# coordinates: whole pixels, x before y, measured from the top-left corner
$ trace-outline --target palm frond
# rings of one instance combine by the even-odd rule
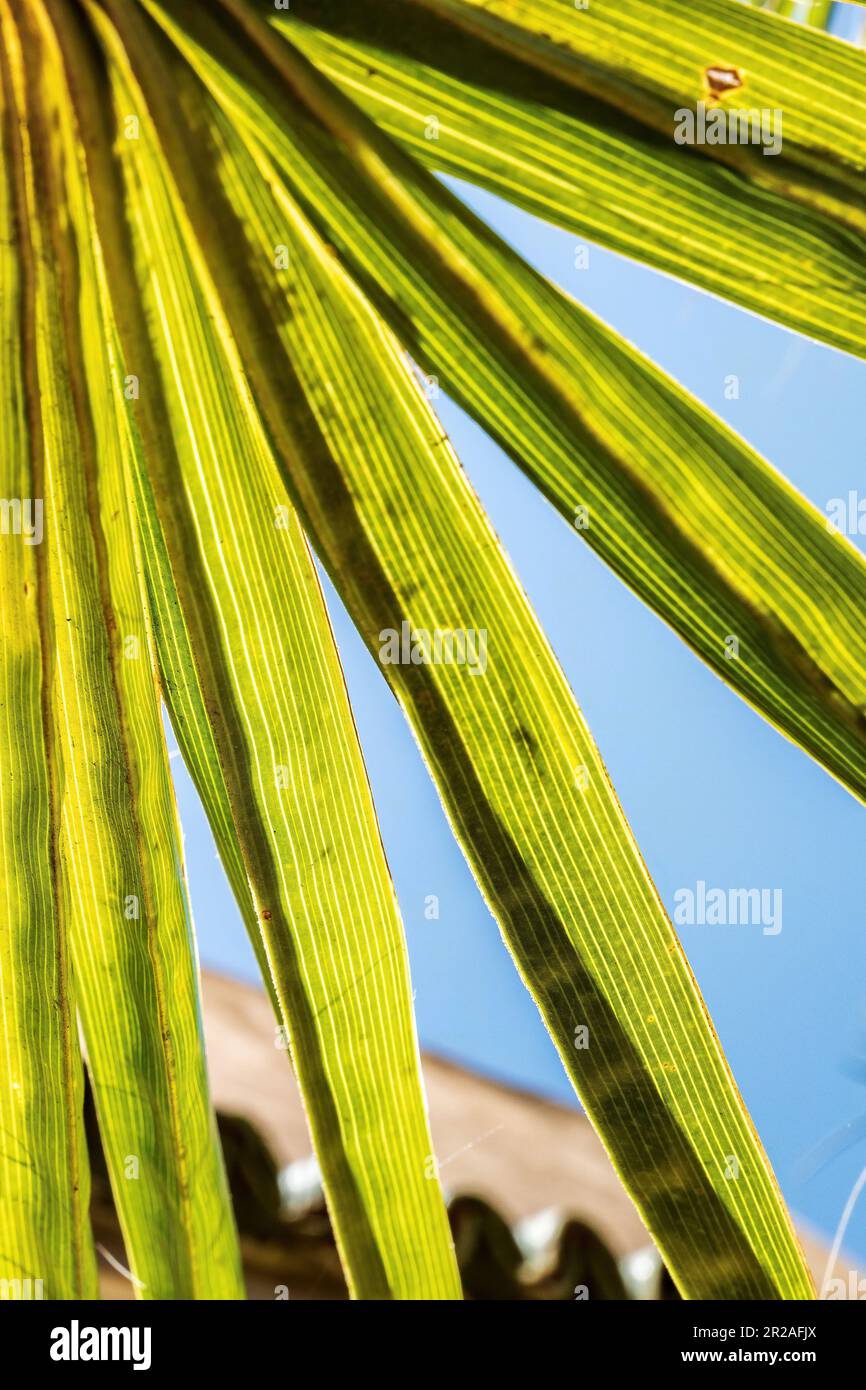
[[[774,1177],[576,699],[419,383],[436,379],[504,448],[606,562],[738,692],[863,799],[866,795],[866,563],[754,450],[622,338],[529,267],[430,172],[467,177],[562,225],[851,352],[864,353],[862,53],[733,0],[594,0],[586,12],[546,0],[407,0],[397,12],[390,0],[355,8],[301,0],[287,17],[245,0],[0,0],[3,161],[0,182],[4,487],[45,499],[46,548],[0,547],[5,644],[0,652],[0,850],[8,903],[0,954],[5,1020],[2,1057],[21,1094],[1,1096],[4,1260],[67,1298],[94,1291],[76,1012],[80,1014],[104,1150],[139,1297],[229,1298],[241,1295],[237,1240],[206,1081],[194,937],[161,721],[160,693],[201,797],[300,1082],[348,1285],[358,1298],[459,1298],[460,1283],[427,1122],[402,926],[311,543],[409,720],[461,846],[578,1092],[683,1294],[695,1298],[810,1298],[814,1292]],[[745,146],[678,152],[670,132],[676,107],[726,99],[713,74],[758,106],[785,109],[785,151],[772,160]]]
[[[222,768],[267,963],[306,1104],[350,1284],[358,1297],[457,1297],[459,1283],[439,1184],[429,1170],[431,1144],[422,1095],[402,929],[318,579],[303,535],[276,471],[199,246],[187,234],[187,214],[176,198],[146,110],[161,61],[138,16],[125,5],[96,23],[108,59],[117,129],[127,111],[137,111],[142,127],[118,166],[123,181],[108,192],[97,175],[109,156],[108,129],[96,130],[97,110],[86,94],[86,62],[70,25],[66,53],[74,64],[83,122],[92,117],[87,151],[96,190],[96,223],[104,243],[139,267],[137,296],[120,297],[118,316],[127,368],[135,361],[145,384],[136,416],[156,509],[142,529],[146,545],[160,524],[177,590],[163,591],[161,603],[179,605],[189,642],[169,668],[175,683],[198,680],[218,761],[212,770],[217,789]],[[122,45],[132,54],[146,53],[150,77],[143,89]],[[152,591],[155,570],[168,574],[159,551],[148,560]]]
[[[863,236],[841,225],[824,206],[806,208],[783,188],[771,190],[703,155],[706,149],[680,147],[623,109],[568,86],[515,55],[506,55],[480,33],[457,35],[441,16],[424,13],[402,23],[402,0],[382,0],[374,7],[349,7],[332,0],[296,0],[290,13],[275,17],[273,23],[377,123],[427,167],[466,180],[580,236],[732,301],[785,326],[862,357],[866,354],[866,279]],[[735,92],[728,103],[751,107],[751,95],[740,101]],[[675,106],[670,106],[667,134],[673,135]],[[680,108],[695,106],[684,93]]]
[[[364,638],[377,656],[412,722],[454,827],[579,1091],[681,1286],[702,1297],[726,1287],[737,1296],[805,1293],[810,1288],[772,1186],[682,955],[635,849],[593,743],[551,653],[394,337],[332,255],[255,140],[243,141],[224,112],[210,103],[180,57],[126,26],[122,34],[198,243],[202,246],[280,464],[301,516]],[[409,635],[446,632],[472,643],[461,662],[402,662],[393,649]],[[270,251],[279,244],[286,249],[285,294],[292,313],[274,319]],[[639,1175],[660,1161],[678,1171],[676,1182],[657,1193],[644,1189]],[[722,1151],[745,1154],[741,1185],[727,1181]],[[696,1226],[712,1232],[718,1258],[710,1260]],[[180,41],[167,12],[184,7],[148,6]],[[635,1121],[644,1110],[654,1118],[646,1129]],[[166,88],[174,93],[171,108],[157,97]]]
[[[0,377],[3,393],[0,458],[4,506],[19,505],[18,525],[23,544],[0,544],[0,611],[3,623],[0,663],[0,862],[3,887],[3,928],[0,932],[0,991],[3,1003],[0,1061],[4,1084],[0,1092],[2,1202],[0,1206],[0,1276],[32,1291],[30,1297],[69,1298],[93,1296],[97,1268],[88,1220],[89,1174],[81,1111],[84,1080],[77,1042],[67,923],[60,911],[61,891],[58,872],[59,790],[48,690],[52,663],[50,617],[44,595],[44,553],[38,544],[44,533],[43,483],[40,454],[29,423],[36,386],[21,327],[26,322],[29,342],[33,331],[32,246],[20,227],[18,209],[27,179],[27,142],[18,122],[22,68],[19,48],[5,8],[0,8],[0,112],[4,157],[0,173]]]
[[[547,282],[438,183],[409,160],[290,45],[257,26],[252,50],[248,34],[223,34],[188,5],[173,4],[179,41],[229,115],[273,161],[275,175],[306,210],[417,360],[501,444],[600,555],[731,685],[861,797],[866,793],[866,685],[866,563],[857,551],[732,431],[614,332]]]

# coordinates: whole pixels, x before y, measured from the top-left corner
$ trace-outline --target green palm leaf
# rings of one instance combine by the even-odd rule
[[[130,520],[121,467],[120,383],[113,379],[103,343],[88,330],[101,316],[101,288],[69,106],[60,100],[61,61],[44,16],[26,14],[18,23],[29,151],[18,219],[32,229],[32,371],[38,381],[38,421],[28,420],[31,450],[42,453],[48,585],[54,655],[50,690],[60,809],[58,865],[78,1000],[103,1142],[133,1278],[142,1297],[237,1297],[242,1291],[239,1253],[206,1082],[197,979],[178,834]]]
[[[348,1282],[356,1297],[453,1298],[460,1290],[425,1112],[402,927],[309,539],[408,717],[468,860],[586,1108],[684,1294],[698,1298],[810,1298],[813,1289],[772,1174],[584,719],[517,580],[418,384],[417,371],[433,374],[509,453],[603,557],[735,689],[860,796],[866,796],[866,562],[746,444],[628,344],[530,268],[414,159],[483,183],[554,220],[851,351],[863,352],[864,121],[852,99],[866,74],[863,54],[732,0],[594,0],[586,13],[546,0],[408,0],[415,36],[392,43],[390,0],[349,18],[329,3],[284,17],[245,0],[0,0],[3,151],[0,209],[4,486],[45,495],[49,545],[0,552],[5,627],[0,732],[21,740],[0,750],[0,849],[8,906],[0,946],[5,1062],[21,1093],[0,1097],[3,1252],[12,1277],[49,1277],[59,1297],[93,1292],[75,1009],[79,1009],[104,1144],[137,1292],[146,1297],[237,1297],[241,1291],[237,1244],[207,1090],[193,937],[160,716],[161,685],[298,1072]],[[671,111],[698,101],[724,69],[755,104],[785,107],[785,152],[774,160],[746,147],[672,154]],[[416,126],[421,105],[437,108],[448,150],[426,150]],[[650,189],[671,205],[656,229],[639,203]],[[715,266],[703,245],[714,216],[726,248]]]
[[[385,672],[412,722],[461,842],[580,1093],[682,1288],[694,1296],[809,1296],[810,1286],[766,1167],[673,933],[634,846],[594,745],[552,654],[392,335],[331,255],[256,143],[242,144],[229,119],[211,107],[182,64],[142,31],[123,24],[123,39],[199,242],[232,323],[246,371],[300,513],[363,635],[375,653],[404,630],[489,632],[490,662],[484,673],[450,665],[385,664]],[[274,316],[271,252],[277,244],[288,251],[283,290],[292,313]],[[741,1166],[733,1183],[725,1175],[730,1154]],[[666,1179],[655,1185],[647,1175],[662,1168]]]
[[[866,226],[862,181],[866,143],[866,114],[862,98],[866,56],[852,45],[744,5],[738,0],[595,0],[583,11],[553,0],[408,0],[409,9],[440,16],[455,27],[454,42],[460,34],[482,38],[503,54],[516,57],[567,86],[608,103],[671,139],[676,111],[703,100],[783,113],[784,144],[780,156],[767,158],[761,148],[739,142],[700,145],[701,154],[732,167],[758,185],[780,191],[799,204],[824,211],[861,234]]]
[[[433,1298],[459,1296],[459,1284],[440,1190],[435,1177],[421,1085],[402,929],[318,578],[249,396],[204,258],[189,237],[151,131],[147,106],[160,65],[137,15],[118,7],[119,32],[100,14],[97,26],[109,57],[117,125],[130,110],[139,114],[140,134],[123,152],[124,186],[108,189],[101,178],[109,131],[89,97],[85,55],[72,26],[65,29],[98,196],[97,221],[110,257],[127,254],[149,282],[142,299],[116,295],[127,365],[135,359],[145,385],[136,414],[157,510],[145,513],[151,587],[163,635],[162,653],[185,746],[197,738],[212,773],[212,786],[201,785],[214,819],[224,811],[223,777],[263,946],[305,1101],[351,1289],[361,1297]],[[143,92],[125,58],[119,33],[133,52],[144,42],[150,77]],[[147,507],[143,476],[138,501]]]
[[[564,86],[476,36],[460,35],[434,15],[419,15],[410,26],[401,21],[402,0],[348,8],[332,0],[296,0],[291,13],[275,18],[275,24],[383,128],[426,166],[482,186],[532,213],[602,245],[678,277],[787,326],[858,355],[866,355],[866,277],[863,238],[843,228],[822,208],[807,209],[789,199],[787,189],[772,192],[709,159],[691,156],[620,110]]]
[[[0,485],[10,506],[28,507],[17,535],[8,533],[6,517],[0,552],[0,610],[4,623],[0,650],[0,871],[3,887],[0,975],[4,1027],[0,1033],[0,1071],[7,1082],[0,1090],[0,1278],[5,1288],[29,1289],[31,1297],[76,1298],[93,1296],[97,1274],[88,1220],[89,1173],[81,1119],[83,1080],[77,1044],[67,925],[59,912],[60,888],[57,871],[59,805],[48,697],[51,665],[50,628],[41,537],[44,526],[42,465],[29,425],[37,384],[19,327],[27,319],[29,343],[33,333],[32,248],[26,241],[16,255],[18,207],[26,179],[26,141],[18,131],[17,108],[22,95],[20,53],[5,7],[0,7],[0,108],[4,161],[0,174],[0,380],[4,404],[0,429]]]
[[[173,3],[186,51],[234,121],[273,156],[278,172],[422,365],[493,435],[607,562],[731,685],[863,798],[866,793],[866,565],[858,552],[735,434],[622,339],[538,275],[440,185],[407,159],[290,46],[256,27],[254,54],[243,37],[223,36],[192,7]],[[331,143],[323,147],[319,122],[331,132]]]

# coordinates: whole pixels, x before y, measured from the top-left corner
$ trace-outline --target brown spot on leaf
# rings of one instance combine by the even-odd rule
[[[743,75],[737,68],[722,66],[708,66],[704,72],[705,79],[712,98],[718,99],[728,93],[743,87],[744,83]]]
[[[264,909],[261,913],[262,919],[266,921],[271,920],[272,915],[270,910]]]

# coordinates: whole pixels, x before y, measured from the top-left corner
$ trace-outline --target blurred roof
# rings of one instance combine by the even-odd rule
[[[453,1192],[471,1192],[495,1205],[511,1223],[536,1214],[540,1208],[558,1207],[587,1218],[618,1255],[646,1244],[647,1234],[632,1204],[625,1196],[601,1144],[588,1122],[579,1112],[496,1083],[428,1053],[422,1058],[434,1144],[443,1186]],[[218,1110],[242,1115],[254,1122],[281,1165],[308,1155],[311,1147],[300,1096],[287,1053],[277,1049],[278,1033],[270,1004],[262,990],[207,972],[203,981],[205,1028],[214,1102]]]
[[[503,1251],[510,1228],[549,1234],[553,1262],[569,1275],[563,1248],[595,1233],[618,1259],[646,1248],[651,1241],[591,1125],[580,1112],[498,1083],[427,1052],[422,1059],[434,1146],[445,1194],[458,1197],[450,1210],[459,1252],[462,1231],[470,1241]],[[275,1172],[309,1157],[311,1146],[299,1091],[267,996],[259,989],[208,971],[203,976],[204,1021],[211,1085],[234,1191],[233,1157],[243,1166],[257,1146]],[[296,1226],[294,1239],[277,1250],[246,1235],[242,1244],[251,1297],[273,1298],[274,1280],[288,1260],[294,1270],[293,1293],[302,1270],[305,1297],[341,1297],[342,1281],[323,1206],[314,1204]],[[121,1265],[124,1256],[110,1206],[95,1204],[96,1237]],[[817,1283],[826,1275],[827,1249],[800,1225],[799,1235]],[[105,1263],[103,1295],[110,1298],[130,1297],[130,1283]],[[848,1282],[851,1260],[841,1256],[833,1273]],[[592,1229],[581,1236],[581,1223]]]

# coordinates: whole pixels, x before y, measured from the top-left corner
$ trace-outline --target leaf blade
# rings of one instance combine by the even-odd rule
[[[57,784],[47,687],[51,679],[50,626],[44,565],[38,558],[44,520],[37,409],[38,381],[34,352],[34,255],[22,210],[28,181],[27,133],[20,119],[23,102],[23,58],[8,8],[0,4],[0,124],[4,149],[0,169],[0,378],[4,403],[0,432],[0,468],[5,505],[29,507],[29,516],[5,512],[0,549],[0,606],[4,635],[0,648],[0,867],[3,885],[3,929],[0,933],[0,987],[5,1025],[0,1036],[0,1066],[9,1083],[0,1091],[0,1280],[7,1298],[68,1298],[96,1296],[96,1263],[88,1217],[89,1169],[82,1120],[83,1074],[75,1027],[75,1006],[66,929],[57,910],[60,891],[56,869],[58,828]]]
[[[512,457],[570,523],[584,507],[592,520],[579,534],[738,693],[863,800],[866,787],[866,561],[779,474],[714,415],[604,324],[546,281],[439,184],[402,153],[291,47],[255,24],[240,0],[224,0],[241,27],[242,38],[197,29],[194,11],[176,2],[169,5],[179,42],[218,100],[255,143],[268,151],[281,177],[412,354]]]
[[[675,113],[702,100],[781,113],[784,119],[783,151],[772,159],[744,142],[700,145],[701,154],[739,169],[758,184],[784,190],[793,200],[825,210],[862,233],[866,222],[861,177],[866,157],[866,109],[862,97],[866,56],[852,45],[731,0],[597,0],[584,12],[543,0],[409,0],[418,9],[443,16],[461,32],[480,35],[504,53],[517,53],[539,69],[633,114],[640,121],[673,139]],[[728,79],[719,90],[713,86],[713,74],[721,71]]]
[[[574,93],[479,40],[456,41],[447,26],[423,15],[413,26],[402,26],[392,3],[351,11],[316,0],[314,7],[301,3],[272,22],[379,125],[426,166],[479,185],[547,221],[736,303],[785,326],[860,356],[866,355],[866,283],[862,242],[824,213],[794,205],[784,193],[760,188],[711,160],[694,158],[604,104]]]
[[[88,126],[88,154],[100,195],[100,218],[118,257],[109,272],[126,354],[144,362],[150,387],[136,412],[154,497],[241,846],[262,938],[291,1046],[350,1288],[357,1297],[456,1298],[461,1291],[440,1190],[427,1167],[431,1150],[411,1008],[405,942],[321,591],[304,538],[276,473],[200,248],[186,233],[185,214],[167,176],[150,125],[154,76],[162,67],[146,25],[126,5],[92,13],[108,58],[117,113],[139,112],[142,138],[123,153],[123,187],[105,188],[111,133]],[[127,246],[143,292],[124,289]],[[285,526],[274,526],[274,503],[283,510]],[[144,70],[128,59],[144,53]]]
[[[239,1250],[206,1079],[197,971],[179,838],[123,475],[116,381],[112,377],[99,266],[59,51],[46,13],[33,9],[22,15],[19,28],[28,76],[27,122],[34,154],[28,220],[40,231],[35,306],[46,499],[47,571],[53,621],[52,711],[62,788],[59,851],[63,904],[100,1133],[136,1293],[143,1298],[242,1297]]]
[[[385,671],[416,732],[451,822],[573,1080],[681,1287],[692,1297],[811,1297],[811,1286],[769,1173],[681,952],[632,840],[594,744],[546,640],[437,422],[423,403],[398,343],[338,263],[255,140],[215,112],[207,131],[200,95],[186,92],[179,68],[168,85],[185,116],[187,162],[176,148],[174,166],[237,336],[243,360],[302,516],[364,639],[375,654],[387,633],[490,626],[497,654],[477,681],[451,663],[385,663]],[[279,228],[289,249],[291,313],[274,316],[263,248],[272,246]],[[726,1183],[718,1158],[726,1141],[748,1153],[743,1184]],[[594,1040],[589,1049],[575,1049],[574,1029],[586,1023]],[[575,771],[583,765],[591,772],[585,796],[575,796]],[[162,131],[172,124],[171,111],[154,108]]]

